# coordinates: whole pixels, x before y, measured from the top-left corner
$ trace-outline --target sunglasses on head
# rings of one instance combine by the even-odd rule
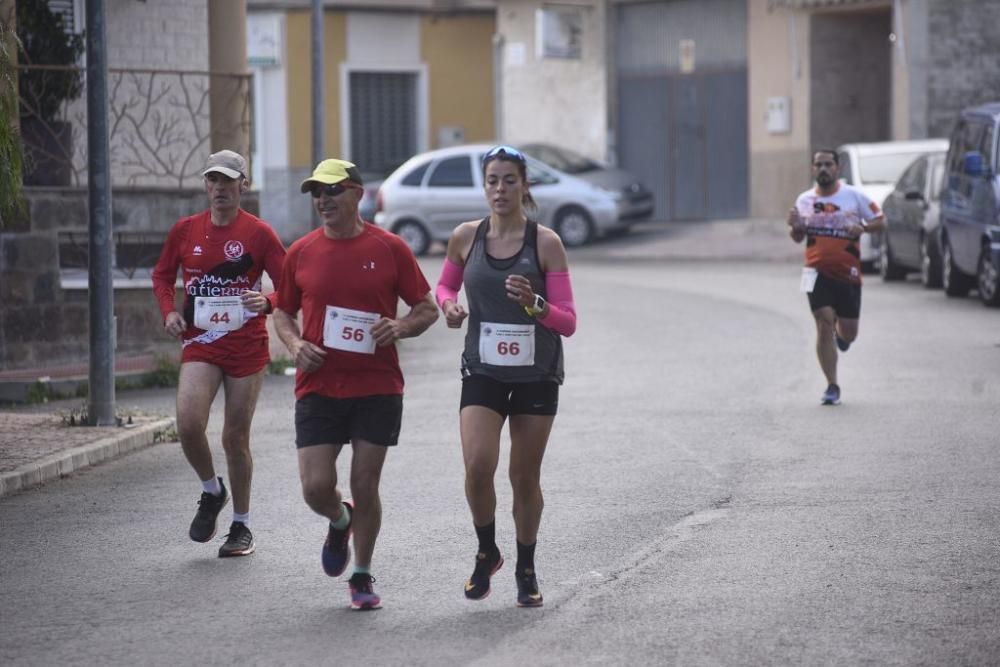
[[[319,198],[324,194],[331,197],[336,197],[348,189],[349,188],[341,183],[335,184],[317,184],[312,187],[311,192],[313,198]]]
[[[501,156],[505,156],[522,163],[526,162],[525,156],[518,149],[505,145],[498,145],[491,149],[484,155],[483,160],[484,164],[490,160],[500,158]]]

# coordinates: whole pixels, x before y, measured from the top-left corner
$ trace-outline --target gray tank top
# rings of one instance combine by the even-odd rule
[[[523,245],[517,254],[510,258],[496,259],[486,253],[486,236],[489,229],[488,216],[479,225],[465,265],[463,277],[469,308],[468,326],[462,361],[462,375],[481,374],[506,383],[553,381],[561,384],[564,378],[561,337],[544,326],[506,295],[505,282],[508,275],[517,274],[528,278],[535,293],[547,298],[544,275],[541,270],[537,252],[537,223],[528,220]],[[528,337],[533,347],[533,359],[527,358]]]

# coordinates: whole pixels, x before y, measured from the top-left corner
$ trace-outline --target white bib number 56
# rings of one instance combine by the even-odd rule
[[[480,328],[479,349],[480,359],[486,364],[498,366],[529,366],[534,365],[534,325],[524,325],[482,322]]]
[[[323,343],[325,347],[346,351],[365,354],[374,354],[376,345],[371,333],[371,328],[380,317],[379,313],[372,313],[333,306],[326,306]]]

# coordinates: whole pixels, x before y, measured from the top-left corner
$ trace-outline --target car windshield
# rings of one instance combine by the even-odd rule
[[[900,154],[865,155],[859,156],[858,163],[860,182],[864,184],[880,183],[893,184],[897,181],[907,167],[920,153],[899,153]]]
[[[525,153],[558,170],[570,174],[577,174],[598,170],[602,167],[593,160],[567,149],[543,144],[533,144],[522,147]]]

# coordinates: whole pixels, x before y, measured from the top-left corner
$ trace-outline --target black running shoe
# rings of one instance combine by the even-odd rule
[[[521,573],[515,573],[515,577],[518,591],[517,598],[517,607],[539,607],[543,605],[543,598],[539,590],[535,573],[533,569],[528,569]]]
[[[834,334],[836,345],[841,352],[847,352],[850,347],[851,343],[840,336],[838,332],[835,331]]]
[[[339,530],[330,525],[325,543],[322,548],[321,557],[324,572],[329,576],[333,577],[340,576],[345,570],[350,560],[349,540],[352,532],[354,509],[350,501],[343,501],[349,512],[349,523],[345,528]]]
[[[504,562],[502,555],[498,552],[489,556],[482,552],[477,553],[475,568],[470,578],[465,585],[465,596],[471,600],[483,600],[490,594],[490,579],[502,566]]]
[[[189,535],[192,540],[198,542],[208,542],[215,536],[217,528],[217,517],[229,500],[229,494],[220,476],[219,480],[222,490],[222,495],[218,496],[204,491],[198,504],[199,507],[190,527]]]
[[[244,523],[240,522],[232,522],[226,542],[219,548],[219,558],[230,557],[243,556],[251,554],[255,551],[255,545],[252,533]]]
[[[840,387],[836,384],[830,384],[824,393],[821,398],[821,403],[824,405],[838,405],[840,402]]]

